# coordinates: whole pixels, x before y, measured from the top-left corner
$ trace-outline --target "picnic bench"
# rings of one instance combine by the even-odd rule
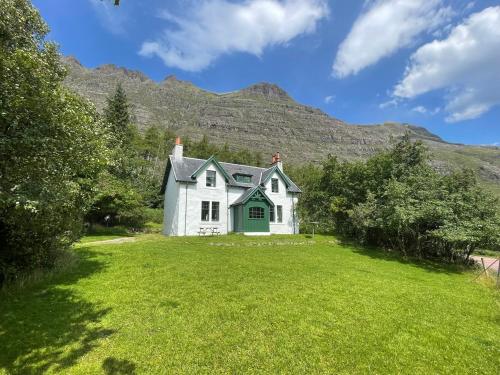
[[[198,232],[199,236],[211,235],[212,236],[221,234],[220,229],[217,227],[200,227]]]

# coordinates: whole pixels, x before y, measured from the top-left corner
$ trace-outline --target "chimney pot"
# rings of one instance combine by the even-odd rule
[[[280,154],[281,153],[277,152],[273,154],[272,159],[272,165],[277,165],[278,168],[282,171],[283,171],[283,165],[281,159]]]
[[[181,159],[183,156],[183,145],[182,145],[180,137],[177,136],[175,141],[175,145],[172,151],[172,154],[175,159]]]

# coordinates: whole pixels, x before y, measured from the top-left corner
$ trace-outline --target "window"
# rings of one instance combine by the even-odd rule
[[[278,184],[278,180],[277,178],[273,178],[271,179],[272,191],[274,193],[278,193],[279,191]]]
[[[209,187],[215,187],[216,185],[216,172],[211,170],[207,170],[206,173],[206,186]]]
[[[260,207],[250,207],[249,210],[249,219],[263,219],[264,217],[264,208]]]
[[[270,206],[270,222],[274,222],[275,221],[275,217],[274,206]]]
[[[211,213],[211,220],[214,221],[219,221],[219,202],[214,201],[212,202]]]
[[[279,205],[277,207],[277,221],[278,223],[282,223],[283,219],[282,211],[282,207],[283,206]]]
[[[237,182],[247,183],[251,183],[251,179],[252,177],[251,175],[239,174],[234,174],[233,176]]]
[[[209,221],[209,210],[210,202],[208,201],[202,201],[201,208],[201,220],[204,221]]]

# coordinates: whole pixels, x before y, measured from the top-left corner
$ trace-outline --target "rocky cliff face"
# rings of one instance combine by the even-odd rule
[[[195,139],[205,134],[214,142],[227,142],[231,147],[238,148],[244,147],[262,151],[263,155],[270,155],[275,151],[280,150],[284,159],[297,163],[324,159],[329,153],[343,159],[355,159],[364,158],[384,148],[408,132],[413,139],[420,139],[428,145],[433,155],[435,166],[443,170],[466,166],[476,169],[484,179],[500,187],[500,148],[464,146],[447,143],[424,128],[406,124],[390,123],[379,125],[352,125],[331,117],[320,110],[297,103],[282,89],[276,85],[268,83],[259,83],[232,93],[220,94],[205,91],[188,82],[182,81],[173,76],[168,77],[160,83],[152,81],[142,73],[108,64],[92,69],[84,68],[75,58],[64,58],[69,70],[66,82],[67,86],[94,102],[100,111],[104,107],[106,97],[113,92],[117,84],[121,83],[130,99],[137,124],[142,128],[155,124],[171,129],[182,136],[188,135]]]

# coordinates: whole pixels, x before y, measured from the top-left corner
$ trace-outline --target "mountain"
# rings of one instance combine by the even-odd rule
[[[318,109],[298,103],[276,84],[258,83],[238,91],[221,94],[206,91],[170,75],[159,83],[152,81],[143,73],[109,64],[90,69],[83,66],[73,57],[65,57],[69,72],[65,82],[68,87],[94,102],[98,110],[102,110],[109,94],[113,92],[117,84],[121,83],[130,100],[136,123],[141,129],[154,124],[174,130],[177,134],[195,139],[207,135],[210,141],[221,143],[227,142],[232,148],[249,148],[270,156],[275,151],[280,151],[285,162],[301,163],[322,160],[329,154],[348,160],[365,158],[385,148],[408,131],[412,139],[418,139],[427,144],[432,154],[434,166],[443,171],[466,166],[474,169],[488,185],[500,191],[500,147],[472,146],[448,143],[421,127],[407,124],[391,123],[376,125],[361,125],[349,124],[330,116]]]

